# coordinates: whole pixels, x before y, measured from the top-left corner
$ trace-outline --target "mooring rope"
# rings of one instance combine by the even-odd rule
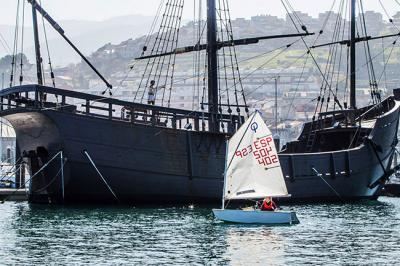
[[[118,202],[120,202],[119,198],[117,197],[115,193],[110,186],[104,177],[99,170],[89,154],[86,150],[83,150],[84,154],[85,154],[92,165],[95,169],[98,174],[109,190]]]
[[[314,172],[316,176],[320,177],[329,188],[338,196],[341,201],[345,201],[343,199],[337,191],[322,177],[322,173],[321,175],[313,166],[312,169]]]

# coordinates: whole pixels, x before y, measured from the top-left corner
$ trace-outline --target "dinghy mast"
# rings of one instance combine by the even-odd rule
[[[222,200],[222,210],[226,209],[225,208],[225,187],[226,181],[227,165],[227,158],[229,157],[225,156],[225,160],[224,175],[223,191]],[[229,140],[228,138],[226,141],[226,147],[225,152],[226,156],[228,154]]]

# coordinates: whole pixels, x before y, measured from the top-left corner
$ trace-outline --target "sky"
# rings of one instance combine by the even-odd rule
[[[156,12],[157,8],[161,0],[41,0],[43,5],[50,14],[57,20],[94,20],[99,21],[118,16],[134,14],[137,15],[146,15],[153,16]],[[255,15],[266,14],[275,15],[284,18],[285,12],[280,0],[229,0],[232,17],[250,17]],[[316,16],[321,12],[329,10],[334,0],[289,0],[294,9]],[[0,14],[0,24],[13,25],[15,17],[16,2],[24,0],[0,0],[1,5]],[[382,9],[379,3],[381,1],[391,16],[400,10],[400,5],[396,3],[396,0],[364,0],[365,9],[378,11],[383,13]],[[184,17],[187,19],[193,18],[193,3],[206,0],[185,0],[186,10]],[[336,0],[337,4],[340,1]]]

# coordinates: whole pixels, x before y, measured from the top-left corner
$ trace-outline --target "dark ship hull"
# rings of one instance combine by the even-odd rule
[[[145,115],[161,115],[163,110],[142,110],[131,103],[109,99],[104,100],[99,97],[98,101],[107,104],[108,108],[98,107],[93,108],[108,110],[109,115],[100,115],[89,112],[90,103],[96,96],[37,86],[27,86],[2,91],[2,108],[0,114],[12,124],[16,131],[18,147],[32,174],[36,174],[31,181],[29,200],[33,203],[149,203],[153,202],[172,203],[219,203],[222,192],[225,157],[225,142],[227,134],[209,132],[200,130],[199,121],[194,120],[195,127],[190,131],[176,125],[171,128],[166,124],[146,123]],[[361,127],[332,127],[333,119],[344,122],[343,116],[328,116],[320,120],[320,128],[315,134],[311,147],[309,137],[310,123],[306,124],[298,140],[287,145],[280,155],[281,162],[289,193],[293,196],[289,201],[318,201],[374,199],[390,175],[399,119],[399,103],[391,96],[378,107],[359,109],[359,113],[372,117]],[[43,92],[56,94],[63,99],[77,96],[81,99],[86,98],[86,105],[65,105],[61,108],[49,101],[43,103],[38,95]],[[132,117],[127,120],[113,117],[114,109],[125,105],[130,107]],[[65,159],[63,169],[60,157],[50,160],[61,150]],[[141,124],[135,120],[140,114],[144,117]],[[85,151],[89,154],[94,164],[85,156]],[[101,178],[95,167],[99,170],[106,183]],[[83,107],[85,111],[79,111],[79,107]]]
[[[28,118],[39,123],[29,123],[29,128],[17,129],[18,134],[24,136],[19,140],[20,148],[24,151],[31,151],[30,164],[34,173],[49,159],[61,149],[67,161],[64,167],[65,189],[65,202],[115,202],[116,200],[84,153],[85,149],[120,201],[125,202],[145,202],[162,200],[162,202],[200,202],[213,201],[221,195],[224,169],[225,137],[220,135],[169,129],[118,122],[90,117],[80,117],[76,115],[49,111],[49,112],[17,114],[5,117],[13,124],[23,122]],[[48,202],[50,197],[51,202],[62,202],[60,175],[47,190],[39,191],[48,185],[57,174],[60,168],[60,159],[53,161],[49,167],[43,170],[43,175],[32,181],[32,192],[30,196],[31,202]],[[42,127],[53,130],[51,144]],[[43,147],[44,155],[37,152],[37,147]]]

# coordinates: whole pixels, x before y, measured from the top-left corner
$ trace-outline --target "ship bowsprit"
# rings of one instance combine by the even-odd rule
[[[225,158],[225,143],[229,133],[213,133],[205,130],[203,119],[207,120],[207,114],[132,103],[80,93],[33,85],[6,89],[1,92],[1,116],[7,119],[16,130],[18,147],[28,165],[30,173],[35,176],[31,181],[29,200],[35,203],[155,203],[219,203],[222,193]],[[364,117],[357,126],[347,125],[346,113],[322,114],[319,128],[313,132],[313,145],[309,145],[311,126],[307,123],[298,139],[287,144],[279,155],[289,192],[292,196],[291,201],[320,201],[374,199],[388,176],[394,152],[399,118],[399,103],[392,95],[379,105],[359,109],[351,115]],[[240,124],[240,117],[232,124],[232,117],[226,117],[226,128],[235,130]],[[62,151],[64,159],[51,159]],[[84,151],[88,152],[95,165],[89,161]],[[99,175],[95,167],[106,180],[107,185]],[[108,186],[114,191],[118,201],[112,194]],[[60,172],[63,163],[63,180]],[[48,164],[40,173],[37,172]]]

